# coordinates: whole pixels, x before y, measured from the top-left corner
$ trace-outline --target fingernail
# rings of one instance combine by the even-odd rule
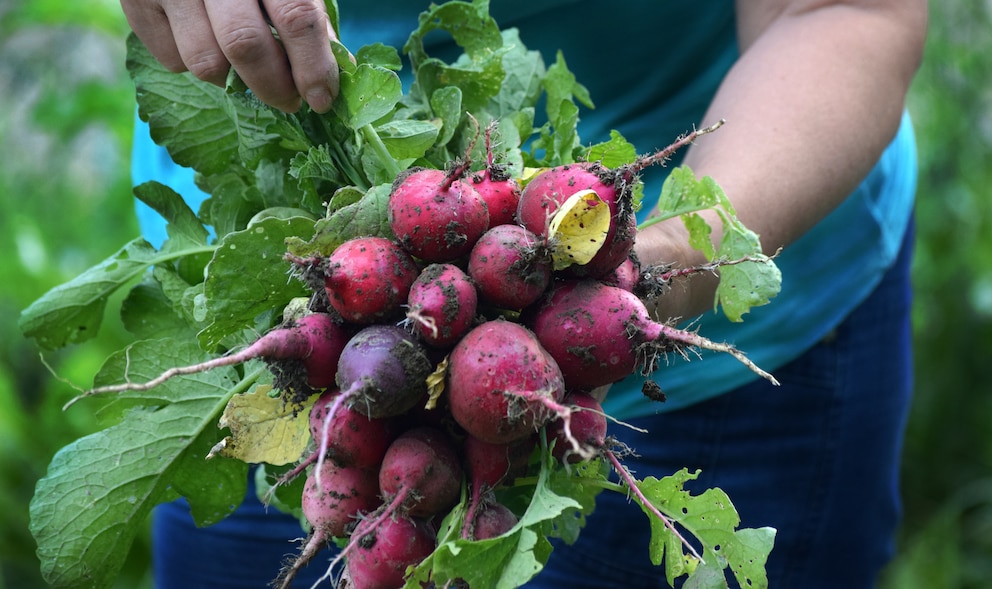
[[[326,88],[319,87],[307,91],[305,97],[306,100],[312,110],[319,113],[326,112],[331,108],[332,100],[330,93]]]

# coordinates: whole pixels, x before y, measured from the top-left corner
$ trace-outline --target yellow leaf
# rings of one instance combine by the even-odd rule
[[[292,463],[300,459],[310,441],[309,424],[309,414],[316,396],[302,406],[286,403],[278,396],[273,397],[268,394],[272,387],[267,385],[260,385],[253,392],[236,395],[230,400],[219,421],[219,427],[230,429],[231,433],[210,452],[210,456],[219,455],[252,463],[265,463],[276,466]]]
[[[555,270],[561,270],[574,264],[585,265],[592,259],[603,245],[610,226],[611,215],[609,206],[594,190],[586,189],[571,195],[554,214],[549,225],[549,240],[554,245],[552,256]]]
[[[428,376],[427,381],[429,397],[424,409],[431,410],[436,408],[437,402],[444,390],[445,379],[448,363],[448,359],[446,356],[438,365],[433,373]]]

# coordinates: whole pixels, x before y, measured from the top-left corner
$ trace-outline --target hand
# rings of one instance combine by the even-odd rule
[[[330,41],[334,36],[323,0],[262,0],[258,3],[251,0],[121,0],[123,10],[132,29],[158,61],[172,72],[190,71],[197,78],[223,86],[231,66],[260,100],[283,111],[296,112],[304,99],[317,112],[329,110],[338,89],[338,68],[330,49]]]

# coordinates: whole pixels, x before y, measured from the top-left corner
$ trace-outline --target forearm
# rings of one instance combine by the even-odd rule
[[[907,0],[897,4],[867,8],[846,4],[797,9],[794,1],[789,7],[761,10],[755,0],[740,1],[739,24],[742,53],[714,97],[703,124],[724,118],[728,124],[698,140],[689,150],[685,161],[699,176],[712,176],[725,190],[743,223],[760,235],[766,254],[789,245],[836,207],[868,173],[898,128],[906,94],[921,57],[925,24],[925,3]],[[687,248],[680,221],[650,227],[639,238],[637,250],[643,263],[674,262],[682,266],[703,262],[701,255]],[[666,313],[688,317],[711,308],[716,280],[702,276],[689,282],[666,306]],[[714,239],[719,240],[719,222],[713,217]]]

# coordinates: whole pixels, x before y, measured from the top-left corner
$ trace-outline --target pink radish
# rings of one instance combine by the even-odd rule
[[[393,186],[388,203],[388,216],[391,229],[401,245],[416,257],[429,262],[451,262],[468,254],[475,242],[490,225],[488,208],[481,195],[468,182],[458,179],[465,169],[459,168],[451,172],[433,169],[419,168],[408,171],[397,179]]]
[[[484,323],[470,331],[455,347],[449,357],[448,383],[447,390],[451,414],[457,423],[471,435],[491,443],[507,443],[522,439],[532,434],[555,414],[553,407],[564,395],[564,384],[561,372],[553,358],[545,351],[531,332],[520,324],[504,320],[492,320]]]
[[[475,286],[463,270],[451,264],[432,264],[425,267],[412,285],[408,298],[407,322],[418,335],[428,344],[435,347],[446,347],[452,345],[467,332],[475,320],[478,298]]]
[[[146,391],[158,386],[176,376],[194,374],[220,367],[237,365],[255,359],[263,359],[271,365],[278,377],[286,378],[285,362],[301,362],[305,372],[305,379],[312,388],[324,388],[333,384],[336,374],[337,361],[351,335],[350,331],[336,322],[332,316],[322,313],[313,313],[273,329],[241,351],[193,365],[171,368],[152,380],[142,383],[130,382],[93,388],[72,400],[69,404],[83,397],[97,394],[130,391]]]
[[[473,186],[480,194],[487,203],[490,217],[490,227],[514,223],[521,192],[520,184],[507,172],[506,166],[495,163],[492,141],[492,134],[496,126],[495,121],[486,128],[485,135],[485,144],[487,161],[484,169],[472,175],[471,180]]]
[[[380,237],[359,237],[347,241],[336,248],[326,261],[325,289],[331,305],[345,321],[361,324],[368,324],[398,315],[402,304],[406,302],[409,290],[419,271],[414,259],[394,241]]]
[[[462,470],[456,450],[451,438],[437,428],[419,427],[403,433],[391,444],[384,457],[379,472],[379,485],[384,497],[391,501],[390,511],[401,509],[413,517],[426,517],[441,514],[456,503],[461,489]]]
[[[368,519],[360,524],[356,529],[353,537],[357,538],[357,545],[347,563],[347,572],[353,589],[396,589],[403,586],[407,568],[416,565],[432,553],[436,545],[436,536],[434,530],[423,521],[403,515],[398,515],[373,524]]]
[[[482,235],[471,252],[468,264],[468,271],[478,290],[479,297],[483,302],[501,309],[519,310],[535,302],[544,292],[551,281],[552,271],[552,262],[549,250],[540,243],[539,238],[530,231],[518,225],[500,225],[492,228]]]
[[[741,352],[730,344],[713,342],[695,333],[652,321],[641,299],[629,291],[589,279],[567,281],[555,287],[541,304],[529,312],[526,322],[560,367],[567,387],[578,389],[590,389],[615,382],[636,371],[649,376],[658,366],[659,357],[669,352],[675,352],[686,357],[689,348],[702,348],[731,354],[754,372],[776,384],[772,376],[759,368]]]
[[[278,580],[282,589],[288,588],[298,572],[333,538],[346,536],[361,514],[373,511],[380,505],[378,479],[375,470],[338,466],[330,462],[326,462],[312,470],[305,484],[302,500],[303,513],[312,530],[298,556],[282,571]]]
[[[715,125],[684,135],[667,147],[654,153],[639,157],[634,162],[612,170],[596,162],[584,162],[547,169],[531,179],[522,191],[517,212],[517,222],[536,234],[546,238],[550,220],[561,205],[574,193],[588,189],[595,191],[609,206],[612,220],[604,244],[590,262],[584,265],[572,265],[566,271],[573,275],[599,278],[607,275],[625,260],[632,249],[636,233],[636,220],[634,216],[632,190],[641,171],[650,166],[664,163],[674,153],[701,135],[711,132],[722,125],[722,121]]]

